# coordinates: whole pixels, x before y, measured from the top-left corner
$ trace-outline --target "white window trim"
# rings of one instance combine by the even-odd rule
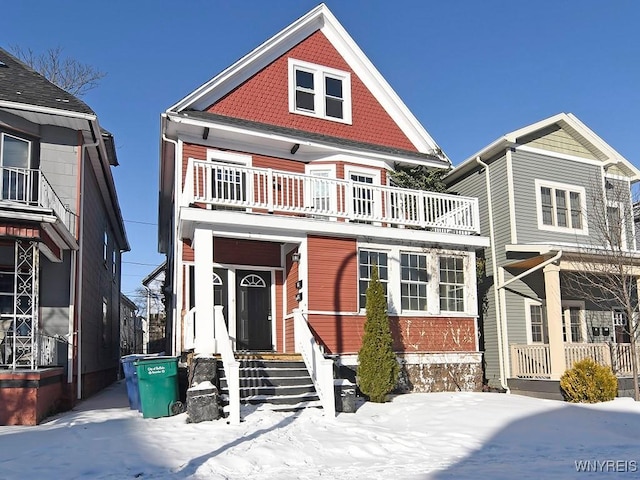
[[[360,306],[360,296],[365,293],[360,291],[360,251],[367,251],[379,253],[383,253],[387,255],[387,280],[380,282],[387,285],[386,293],[387,301],[387,307],[388,313],[395,313],[396,309],[392,300],[392,296],[391,289],[393,288],[392,283],[392,265],[395,263],[392,259],[393,252],[388,247],[384,247],[363,245],[359,245],[357,249],[357,303],[358,309],[361,314],[366,314],[366,308]]]
[[[216,161],[226,163],[236,164],[243,165],[248,167],[252,166],[252,156],[248,155],[233,153],[212,149],[207,149],[206,156],[207,154],[207,161],[216,162]]]
[[[309,176],[313,176],[313,172],[321,171],[323,172],[328,171],[329,173],[328,179],[336,179],[337,175],[336,164],[307,164],[305,167],[305,174]],[[330,200],[330,207],[332,211],[337,212],[337,192],[334,186],[334,190],[331,195]],[[307,205],[312,206],[314,203],[313,192],[310,188],[306,200]],[[330,220],[337,221],[337,217],[330,217]]]
[[[4,167],[4,138],[9,137],[27,143],[28,147],[27,156],[27,162],[28,164],[26,168],[31,168],[32,141],[18,136],[3,132],[0,132],[0,167]]]
[[[539,230],[553,231],[578,235],[588,235],[588,230],[586,210],[586,191],[584,187],[556,182],[536,179],[535,182],[536,206],[536,211]],[[580,194],[582,228],[578,229],[567,227],[560,227],[553,225],[547,225],[543,223],[543,219],[540,187],[546,187],[552,189],[552,193],[551,197],[553,205],[554,223],[556,220],[555,190],[559,189],[570,192],[572,191]],[[569,203],[567,204],[569,220],[571,216],[571,207]]]
[[[357,244],[357,251],[364,250],[378,251],[387,253],[388,263],[388,277],[387,288],[388,312],[390,316],[411,317],[436,317],[440,316],[455,317],[477,316],[477,294],[475,268],[475,252],[467,251],[443,249],[427,249],[419,247],[393,246],[377,243],[362,243]],[[427,296],[427,311],[401,310],[401,266],[400,257],[401,253],[427,254],[427,268],[430,279],[436,279],[428,281]],[[464,281],[464,311],[441,311],[439,299],[439,257],[463,257]],[[359,305],[360,292],[359,287],[359,272],[358,281],[357,305]],[[366,309],[357,308],[360,315],[366,314]],[[359,270],[359,259],[357,263]]]
[[[444,253],[440,252],[436,255],[437,265],[437,282],[433,282],[438,285],[438,309],[440,305],[440,294],[439,290],[440,282],[440,262],[441,258],[462,258],[463,262],[462,270],[464,275],[463,282],[463,310],[459,311],[455,310],[451,311],[447,310],[440,310],[440,314],[460,314],[469,311],[467,293],[469,287],[468,284],[468,262],[469,258],[468,255],[462,255],[459,253]]]
[[[565,331],[567,334],[567,343],[588,343],[586,320],[585,303],[584,301],[566,300],[562,300],[561,304],[562,308],[562,315]],[[580,327],[582,338],[582,342],[574,342],[571,336],[571,324],[569,311],[570,307],[578,307],[580,311]]]
[[[606,205],[607,209],[606,222],[607,220],[607,228],[609,228],[608,209],[610,207],[615,207],[618,209],[621,222],[621,227],[620,250],[624,251],[628,251],[627,232],[627,225],[625,207],[625,203],[620,201],[616,201],[608,200]],[[614,246],[609,245],[610,249]]]
[[[398,269],[399,291],[398,297],[400,302],[398,303],[400,312],[404,314],[423,314],[427,313],[431,310],[433,310],[433,296],[432,291],[434,282],[427,280],[426,284],[427,290],[426,295],[427,309],[425,310],[402,309],[402,291],[401,287],[403,282],[402,275],[402,267],[401,256],[402,254],[415,255],[421,255],[426,257],[426,270],[428,278],[433,278],[432,266],[433,258],[434,257],[427,252],[421,251],[412,251],[404,249],[400,249],[398,253]],[[406,282],[409,283],[422,283],[420,282]]]
[[[545,344],[545,334],[544,329],[545,325],[544,318],[545,313],[544,302],[537,300],[527,298],[524,299],[525,317],[526,329],[527,345],[538,345]],[[542,342],[534,342],[532,338],[531,308],[531,306],[540,306],[542,310],[543,319],[542,330]]]
[[[288,58],[289,105],[289,112],[291,113],[313,117],[348,124],[352,123],[351,79],[350,73],[343,71],[295,59]],[[314,78],[314,112],[296,109],[295,99],[296,95],[295,72],[298,69],[303,70],[313,74]],[[339,118],[327,116],[325,112],[325,106],[324,99],[326,98],[324,81],[325,75],[342,80],[343,106],[343,118]]]
[[[381,174],[380,170],[367,168],[351,165],[344,165],[344,179],[351,182],[351,174],[369,176],[373,178],[372,187],[381,187]],[[379,189],[375,189],[373,193],[373,206],[372,213],[374,217],[381,217],[381,194]],[[345,199],[349,203],[348,209],[353,208],[353,191],[349,188]],[[374,222],[374,225],[380,225],[380,222]]]

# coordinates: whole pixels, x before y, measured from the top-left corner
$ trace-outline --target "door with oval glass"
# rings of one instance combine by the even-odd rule
[[[237,270],[236,275],[236,292],[237,350],[272,351],[271,324],[271,308],[270,301],[271,273],[267,271],[245,271]]]

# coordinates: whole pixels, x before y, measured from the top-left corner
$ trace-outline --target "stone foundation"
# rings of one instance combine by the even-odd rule
[[[409,354],[399,355],[399,360],[402,366],[397,388],[401,393],[416,392],[482,391],[482,355],[478,353],[454,353],[432,354],[426,353],[424,354]]]
[[[401,368],[397,386],[396,385],[395,393],[416,393],[458,391],[482,391],[482,384],[483,374],[481,353],[455,353],[406,353],[397,355]],[[339,376],[355,382],[356,378],[355,373],[357,369],[357,355],[343,355],[338,360]]]

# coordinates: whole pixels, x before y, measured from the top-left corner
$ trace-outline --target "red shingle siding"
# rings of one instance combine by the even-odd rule
[[[214,113],[348,139],[416,151],[417,150],[359,78],[352,70],[322,32],[317,31],[311,35],[244,83],[211,106],[207,110]],[[288,58],[304,61],[351,73],[352,125],[290,113],[288,105]]]
[[[280,244],[250,240],[221,238],[214,238],[214,261],[220,263],[253,266],[264,266],[281,267],[280,248]]]
[[[194,252],[192,247],[191,246],[191,240],[186,238],[183,242],[182,260],[186,262],[193,262],[194,260]]]
[[[394,341],[394,351],[404,353],[433,352],[475,352],[475,323],[473,318],[421,317],[390,317],[390,325]],[[334,353],[356,353],[360,350],[366,316],[315,315],[310,315],[310,324],[329,352]]]
[[[285,320],[285,330],[286,340],[285,344],[287,353],[291,353],[295,352],[294,320],[293,318],[289,318]]]
[[[438,317],[393,317],[391,321],[392,331],[394,338],[394,347],[397,351],[412,352],[470,352],[475,351],[475,342],[476,338],[475,323],[474,318]]]
[[[206,152],[208,147],[199,145],[184,143],[182,151],[183,151],[182,166],[182,186],[184,189],[184,182],[186,174],[188,163],[188,159],[191,158],[203,160],[206,160]]]
[[[309,236],[308,240],[309,272],[309,303],[309,310],[316,311],[353,312],[358,310],[357,279],[357,248],[355,239],[349,239]]]

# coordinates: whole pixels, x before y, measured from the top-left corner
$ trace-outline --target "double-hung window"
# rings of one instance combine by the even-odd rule
[[[535,180],[538,215],[538,228],[545,230],[554,230],[571,232],[581,234],[586,234],[587,230],[584,219],[585,205],[585,188],[562,184],[554,182],[547,182]]]
[[[464,261],[462,257],[450,256],[443,256],[439,258],[439,273],[440,311],[463,312],[464,310],[465,282],[464,277]]]
[[[401,275],[401,310],[427,311],[428,284],[427,261],[427,255],[419,253],[400,253]]]
[[[379,278],[384,290],[385,298],[388,299],[388,290],[387,286],[389,277],[388,272],[388,254],[385,252],[369,250],[359,250],[359,307],[363,309],[366,308],[366,292],[369,286],[374,265],[378,266]]]
[[[542,343],[546,343],[548,338],[544,307],[542,303],[538,301],[530,299],[525,299],[525,313],[528,326],[527,338],[529,344]]]
[[[316,117],[344,123],[351,123],[351,90],[350,73],[289,58],[289,111],[293,113]]]
[[[1,189],[2,199],[24,202],[29,200],[28,196],[29,190],[27,169],[29,168],[31,149],[31,142],[15,136],[4,133],[0,133],[0,166],[2,169],[2,182]]]

